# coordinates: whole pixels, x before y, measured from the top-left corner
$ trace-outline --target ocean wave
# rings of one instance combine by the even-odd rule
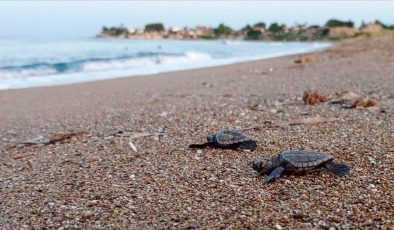
[[[202,61],[206,61],[211,59],[210,54],[195,52],[179,53],[157,52],[139,52],[129,55],[120,56],[113,58],[91,58],[66,62],[48,63],[43,63],[43,62],[31,64],[15,66],[8,66],[0,67],[0,78],[30,77],[51,75],[88,72],[129,69],[140,69],[155,65],[180,64],[184,64]]]

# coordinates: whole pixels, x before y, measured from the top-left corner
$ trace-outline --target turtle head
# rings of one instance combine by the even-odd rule
[[[265,173],[271,170],[272,168],[271,160],[272,159],[263,157],[255,160],[250,163],[250,165],[252,168],[254,170],[261,173]]]
[[[210,143],[215,142],[216,138],[216,135],[214,134],[212,135],[211,135],[207,137],[207,141]]]

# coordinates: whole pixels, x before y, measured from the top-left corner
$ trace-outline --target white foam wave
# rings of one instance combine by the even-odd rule
[[[93,71],[103,71],[117,69],[119,70],[124,69],[139,69],[148,67],[152,66],[163,65],[174,65],[181,64],[194,63],[202,61],[208,61],[213,58],[208,54],[196,52],[188,52],[184,55],[180,56],[156,56],[152,57],[136,58],[124,60],[101,61],[97,62],[88,62],[83,64],[82,71],[90,72]]]
[[[43,68],[30,69],[10,70],[0,70],[0,80],[7,78],[20,78],[27,77],[42,76],[56,74],[57,71],[55,69],[48,67],[41,67]]]
[[[41,49],[37,50],[36,45],[32,45],[31,51],[26,54],[18,51],[13,58],[3,55],[5,53],[0,51],[0,63],[4,67],[0,71],[0,89],[9,89],[66,84],[140,75],[152,74],[173,71],[221,65],[280,56],[285,55],[308,52],[326,48],[330,44],[318,43],[282,43],[260,42],[230,42],[224,46],[216,41],[209,42],[205,41],[201,42],[161,41],[158,45],[163,45],[163,53],[157,52],[157,44],[153,46],[152,56],[144,55],[123,60],[124,53],[123,44],[119,50],[118,43],[100,41],[98,43],[89,41],[76,46],[61,43],[53,47],[59,48],[55,50],[49,47],[47,51],[43,52],[45,57],[40,57]],[[153,41],[135,41],[131,43],[126,44],[133,48],[129,49],[130,54],[138,52],[147,52]],[[14,63],[19,63],[19,67],[6,69],[4,66],[18,65]],[[98,61],[102,58],[122,57],[118,59],[109,59]],[[50,63],[41,66],[34,63]],[[63,53],[64,50],[73,50],[69,53]],[[185,55],[177,55],[183,52]]]

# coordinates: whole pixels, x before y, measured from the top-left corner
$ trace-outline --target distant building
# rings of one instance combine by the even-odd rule
[[[306,28],[303,32],[304,34],[312,36],[314,35],[318,35],[322,34],[322,33],[324,29],[321,27],[310,27]]]
[[[169,33],[176,34],[180,34],[181,33],[183,29],[182,29],[178,27],[172,27],[169,29]]]
[[[360,31],[357,28],[342,26],[339,27],[333,27],[329,29],[329,36],[332,37],[351,37],[355,35]]]
[[[186,35],[187,32],[186,29],[183,29],[179,27],[172,27],[167,31],[166,38],[177,39],[184,39]]]
[[[210,28],[203,26],[196,26],[195,31],[195,35],[196,33],[197,37],[210,36],[214,36],[214,32],[212,28]]]
[[[371,24],[367,24],[363,29],[362,27],[361,32],[366,33],[374,34],[377,33],[381,32],[383,28],[382,27],[382,26],[378,24],[370,23]]]
[[[186,30],[186,37],[184,38],[191,39],[197,39],[198,37],[196,33],[195,29],[188,29],[190,30]]]
[[[133,34],[135,34],[137,29],[135,28],[129,28],[128,31],[128,33],[132,35]]]

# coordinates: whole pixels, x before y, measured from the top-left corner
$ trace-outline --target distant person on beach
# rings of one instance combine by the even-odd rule
[[[156,59],[156,64],[161,64],[161,59],[159,55]],[[162,46],[160,45],[159,44],[157,48],[160,50],[162,49]]]

